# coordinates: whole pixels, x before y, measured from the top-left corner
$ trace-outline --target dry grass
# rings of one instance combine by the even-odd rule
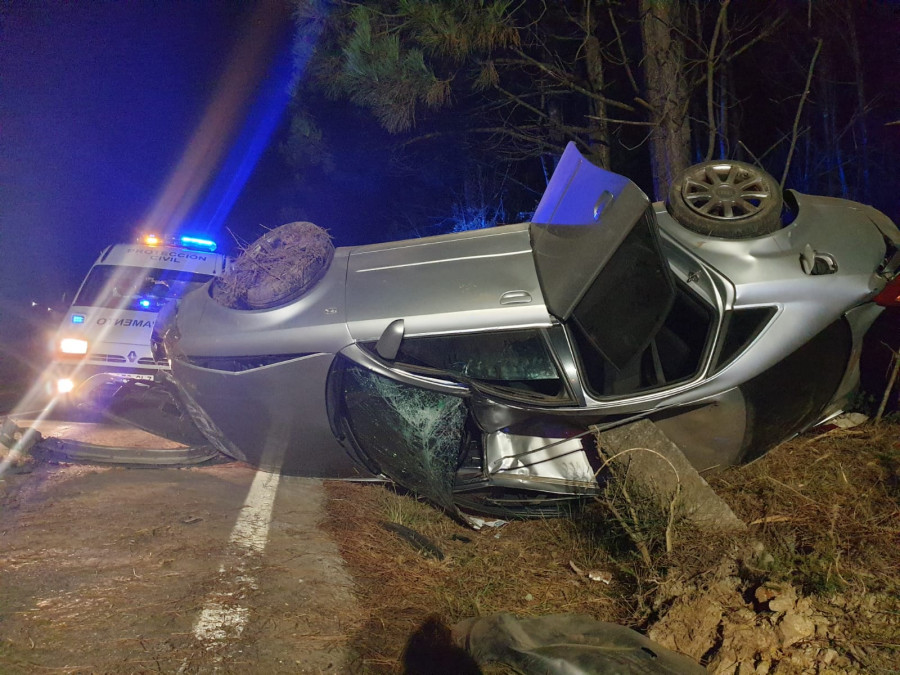
[[[613,586],[578,575],[570,565],[570,559],[583,571],[594,569],[605,556],[597,552],[585,556],[577,535],[573,536],[571,522],[565,519],[512,522],[499,529],[485,528],[478,533],[460,525],[430,506],[376,484],[326,483],[328,520],[325,526],[337,542],[357,584],[360,604],[368,613],[366,626],[352,638],[351,646],[360,657],[357,667],[363,672],[398,672],[397,661],[408,636],[430,615],[438,614],[451,624],[464,618],[506,611],[525,617],[556,613],[586,613],[610,622],[627,619],[628,605],[617,600]],[[423,555],[401,537],[384,529],[379,523],[390,520],[412,528],[429,539],[445,553],[442,561]]]
[[[509,612],[522,616],[572,612],[589,614],[599,619],[646,628],[665,607],[667,590],[688,584],[701,588],[711,578],[738,571],[749,589],[769,580],[789,581],[807,593],[824,597],[845,589],[853,597],[896,597],[900,590],[900,425],[896,421],[849,430],[807,435],[782,445],[757,463],[706,477],[717,491],[750,526],[750,536],[711,535],[677,527],[672,553],[657,549],[648,565],[630,542],[625,531],[594,507],[570,518],[514,522],[498,530],[470,531],[423,502],[378,485],[328,483],[327,528],[337,542],[357,584],[360,603],[367,610],[366,626],[352,638],[352,647],[359,656],[357,672],[399,672],[398,659],[408,635],[429,615],[437,613],[451,624],[465,617]],[[897,641],[892,623],[859,625],[848,605],[844,631],[869,644],[892,646]],[[443,562],[419,553],[413,546],[379,524],[384,521],[398,522],[426,536],[446,554]],[[588,571],[609,575],[612,584],[589,580]]]
[[[710,478],[710,483],[744,521],[751,524],[751,532],[766,548],[767,554],[761,561],[760,574],[795,581],[809,594],[825,594],[850,588],[860,590],[891,587],[900,592],[900,439],[900,425],[896,421],[803,436],[788,442],[750,466],[730,470]]]

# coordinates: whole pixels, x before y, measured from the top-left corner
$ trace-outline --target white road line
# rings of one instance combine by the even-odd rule
[[[263,553],[266,545],[275,497],[281,474],[257,471],[241,512],[231,534],[224,561],[219,570],[220,588],[210,594],[193,628],[194,636],[209,648],[220,646],[226,641],[240,636],[246,624],[249,612],[246,608],[234,603],[235,599],[245,598],[249,591],[256,588],[255,578],[244,573],[252,559]]]
[[[280,473],[276,472],[269,473],[258,471],[255,476],[241,513],[238,518],[230,538],[230,544],[239,548],[243,548],[252,553],[262,553],[266,545],[274,500],[280,478]]]

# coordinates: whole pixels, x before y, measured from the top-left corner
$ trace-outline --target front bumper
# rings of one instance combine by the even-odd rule
[[[131,381],[146,381],[148,384],[158,380],[160,371],[169,369],[165,367],[145,367],[115,366],[107,364],[95,364],[87,362],[66,362],[54,361],[46,373],[44,379],[44,390],[47,395],[64,397],[67,401],[77,402],[94,399],[106,392],[113,393],[124,384]]]

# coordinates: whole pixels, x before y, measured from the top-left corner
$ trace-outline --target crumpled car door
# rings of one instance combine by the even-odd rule
[[[580,154],[573,143],[569,143],[556,168],[533,217],[531,232],[535,263],[547,307],[561,321],[573,320],[584,325],[585,332],[608,361],[618,368],[622,368],[644,350],[660,328],[674,301],[675,287],[669,268],[660,248],[656,221],[648,197],[631,181],[594,165]]]

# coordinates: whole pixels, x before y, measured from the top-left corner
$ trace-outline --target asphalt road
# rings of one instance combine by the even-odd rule
[[[64,672],[69,673],[203,672],[246,673],[346,672],[351,656],[344,647],[358,616],[350,581],[334,543],[317,526],[324,516],[321,480],[265,473],[235,462],[180,468],[133,468],[56,462],[43,458],[0,476],[0,673]]]

